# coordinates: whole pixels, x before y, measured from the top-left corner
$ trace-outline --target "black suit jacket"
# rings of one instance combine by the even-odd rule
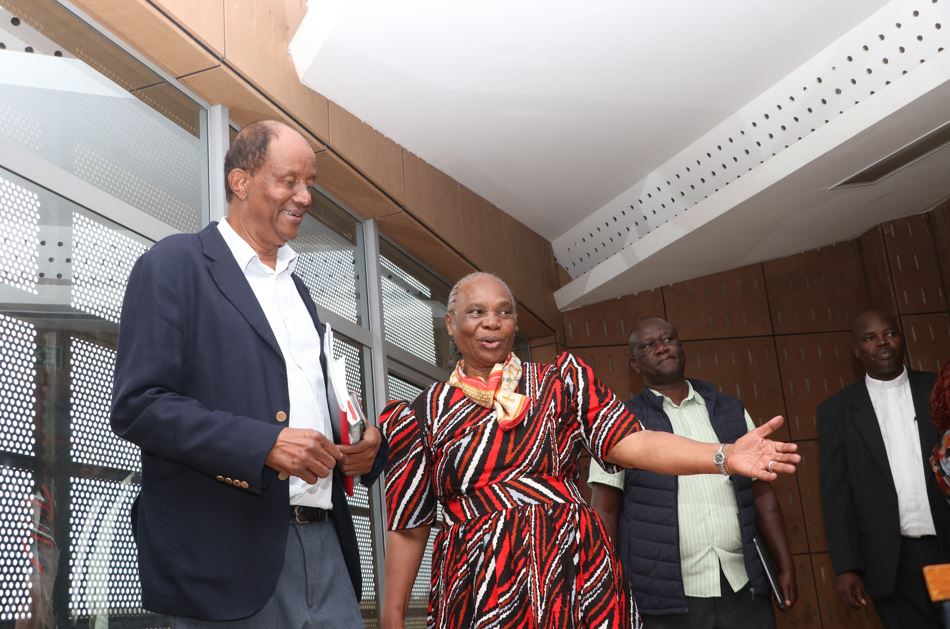
[[[290,408],[284,360],[261,306],[214,222],[198,234],[178,234],[162,240],[138,260],[130,275],[120,324],[111,421],[115,433],[141,447],[143,486],[132,510],[133,532],[137,547],[144,608],[157,612],[209,620],[226,620],[247,617],[261,608],[273,592],[282,566],[289,523],[289,485],[263,464],[280,431],[288,425],[276,419]],[[333,475],[332,516],[352,584],[359,599],[361,584],[357,539],[338,471]],[[313,321],[322,338],[324,330],[305,285],[293,277]],[[371,484],[382,468],[387,450],[384,443],[374,469],[362,482]],[[331,417],[339,416],[333,396],[328,395]],[[321,359],[325,380],[329,383],[325,361]]]
[[[893,593],[901,539],[897,496],[882,435],[863,377],[822,403],[817,412],[820,457],[820,476],[826,536],[835,572],[857,571],[863,573],[866,591],[874,597]],[[935,527],[943,545],[950,548],[950,508],[939,492],[926,461],[938,437],[930,418],[930,393],[935,381],[935,374],[910,370],[908,375],[914,403],[923,459],[921,472],[925,478]]]

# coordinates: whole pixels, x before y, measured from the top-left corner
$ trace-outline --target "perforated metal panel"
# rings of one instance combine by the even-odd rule
[[[387,381],[387,388],[389,399],[398,400],[413,401],[424,389],[396,376],[389,374]]]
[[[122,615],[143,614],[135,550],[129,515],[131,505],[140,488],[137,484],[74,477],[70,479],[69,550],[69,613],[80,616],[110,614]]]
[[[77,338],[70,338],[70,384],[71,432],[70,457],[75,462],[136,471],[140,469],[139,449],[129,442],[118,438],[112,431],[109,423],[112,385],[115,363],[115,350]]]
[[[436,343],[433,314],[432,293],[428,287],[384,257],[380,257],[380,270],[382,274],[382,290],[384,323],[386,340],[431,364],[436,364]]]
[[[0,176],[0,282],[35,294],[37,293],[39,213],[39,198],[36,193]]]
[[[28,616],[31,599],[29,586],[32,560],[30,532],[32,519],[32,512],[30,498],[33,487],[33,474],[29,471],[0,466],[0,621],[10,621]]]
[[[894,0],[809,60],[778,83],[552,243],[557,261],[575,278],[736,180],[882,89],[899,89],[900,77],[926,61],[950,44],[946,0]]]
[[[375,599],[376,595],[373,564],[373,555],[372,538],[369,518],[364,516],[354,515],[353,520],[360,552],[363,600]]]
[[[315,302],[354,323],[359,323],[358,302],[358,278],[354,245],[341,235],[337,234],[310,216],[305,216],[303,225],[297,238],[291,246],[299,253],[295,272],[306,284]]]
[[[143,243],[78,213],[73,213],[72,293],[71,302],[72,307],[113,322],[118,322],[128,277],[135,262],[148,248]]]
[[[36,330],[32,324],[4,315],[0,314],[0,450],[25,455],[33,455],[35,443],[34,428],[34,418],[36,399],[35,379],[36,341]]]

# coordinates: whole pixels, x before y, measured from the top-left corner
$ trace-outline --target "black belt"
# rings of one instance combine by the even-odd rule
[[[312,507],[296,505],[290,505],[290,516],[292,520],[299,524],[307,524],[315,522],[321,522],[327,520],[329,516],[329,510]]]

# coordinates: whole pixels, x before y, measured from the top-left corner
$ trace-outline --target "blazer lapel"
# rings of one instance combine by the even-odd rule
[[[210,274],[221,292],[235,307],[264,341],[283,359],[279,346],[263,311],[246,278],[234,259],[234,257],[217,228],[217,223],[212,223],[199,233],[205,255],[209,260],[208,266]]]
[[[893,485],[893,480],[881,431],[866,385],[863,381],[859,381],[851,398],[851,418],[856,431],[862,436],[873,458],[877,462]]]

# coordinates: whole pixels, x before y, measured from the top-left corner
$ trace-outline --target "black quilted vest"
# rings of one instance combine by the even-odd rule
[[[688,610],[681,575],[677,503],[678,481],[676,477],[628,468],[625,474],[624,494],[619,519],[619,552],[625,575],[630,582],[641,612],[648,615],[684,613]],[[745,564],[753,594],[766,596],[769,591],[761,563],[756,554],[752,541],[755,534],[755,505],[751,479],[733,475],[731,479],[736,495]],[[723,444],[733,442],[747,432],[743,404],[736,398],[719,392],[714,385],[690,379],[693,388],[705,401],[715,433]],[[662,406],[663,398],[648,390],[626,403],[646,429],[673,433],[670,421]]]

